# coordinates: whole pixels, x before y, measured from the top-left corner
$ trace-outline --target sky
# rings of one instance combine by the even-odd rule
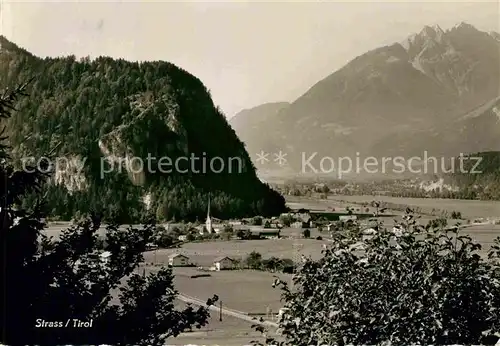
[[[61,56],[73,54],[78,57],[113,56],[135,61],[162,60],[172,62],[198,77],[210,90],[215,101],[229,118],[241,110],[268,102],[293,101],[315,84],[356,57],[372,49],[404,40],[408,36],[421,30],[424,26],[437,24],[445,30],[460,22],[464,21],[483,31],[500,31],[500,6],[498,2],[462,2],[458,1],[432,2],[418,2],[400,1],[385,2],[273,1],[190,2],[156,1],[46,1],[0,0],[0,34],[38,56]]]

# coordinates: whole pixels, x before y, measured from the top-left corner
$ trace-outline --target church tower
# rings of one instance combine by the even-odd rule
[[[208,233],[212,233],[212,221],[210,215],[210,197],[209,195],[208,202],[207,216],[206,220],[205,227]]]

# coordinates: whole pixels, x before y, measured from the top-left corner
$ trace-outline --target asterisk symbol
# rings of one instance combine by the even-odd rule
[[[265,151],[261,151],[261,152],[256,154],[257,156],[257,157],[256,161],[261,164],[265,164],[264,163],[269,161],[270,160],[266,157],[270,154],[263,152]]]
[[[281,166],[285,165],[287,162],[286,158],[284,158],[288,155],[285,153],[284,153],[280,150],[278,154],[274,154],[276,158],[275,159],[274,161],[278,163]]]

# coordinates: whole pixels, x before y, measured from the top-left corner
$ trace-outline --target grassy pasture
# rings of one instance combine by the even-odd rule
[[[192,262],[199,266],[211,266],[215,258],[221,256],[228,256],[235,259],[241,259],[245,257],[253,251],[261,253],[264,258],[274,257],[283,258],[298,259],[301,255],[310,256],[315,259],[320,258],[323,245],[329,243],[325,240],[322,241],[314,239],[264,239],[262,240],[240,240],[188,243],[177,249],[162,249],[155,251],[150,251],[145,253],[145,262],[150,263],[167,263],[170,255],[176,253],[180,253],[189,257]],[[298,228],[289,232],[301,232]]]
[[[333,204],[341,204],[340,200],[356,203],[363,202],[370,202],[374,200],[398,204],[405,204],[409,206],[419,207],[426,211],[434,208],[437,209],[446,210],[450,212],[457,211],[461,213],[463,217],[470,218],[500,217],[500,201],[459,200],[453,199],[410,198],[383,196],[329,196],[329,202]]]

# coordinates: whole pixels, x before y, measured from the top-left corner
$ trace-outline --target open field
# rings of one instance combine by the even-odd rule
[[[280,289],[272,287],[275,276],[285,281],[290,283],[292,278],[292,274],[274,273],[252,270],[231,270],[207,272],[199,270],[193,267],[173,267],[175,289],[184,296],[198,299],[204,302],[215,294],[219,296],[219,301],[222,301],[223,307],[244,314],[248,313],[255,314],[266,314],[268,306],[276,314],[281,306],[280,299]],[[161,267],[156,266],[143,265],[135,272],[141,274],[144,268],[147,274],[158,271]],[[205,277],[191,278],[192,275],[198,275],[201,274],[208,274],[211,276]]]
[[[326,200],[312,197],[294,196],[286,195],[285,198],[288,207],[292,209],[298,209],[302,208],[310,210],[315,210],[324,211],[331,210],[332,207],[335,207],[336,209],[345,207],[342,202],[337,202],[330,200]]]
[[[300,209],[302,208],[310,210],[312,212],[323,213],[338,213],[342,214],[347,213],[347,208],[353,208],[355,214],[363,214],[365,215],[373,213],[376,209],[372,207],[368,207],[368,212],[359,205],[359,204],[342,201],[342,196],[330,196],[329,199],[321,199],[314,197],[292,196],[284,196],[288,207],[294,210]],[[338,201],[332,197],[338,197]],[[398,213],[390,213],[393,214],[400,214]]]
[[[176,253],[180,253],[189,257],[192,262],[199,266],[211,266],[215,258],[221,256],[228,256],[235,259],[241,259],[245,257],[253,251],[261,253],[264,258],[274,257],[291,259],[300,258],[301,255],[310,256],[314,259],[320,258],[323,245],[329,242],[325,240],[321,241],[313,239],[264,239],[262,240],[242,240],[220,241],[193,243],[186,243],[181,248],[171,249],[162,249],[145,253],[145,262],[167,263],[170,255]]]
[[[460,212],[466,218],[475,218],[500,217],[500,201],[459,200],[453,199],[410,198],[383,196],[372,196],[370,195],[356,196],[332,195],[326,200],[312,197],[290,196],[284,196],[289,207],[295,209],[303,208],[313,210],[331,210],[331,208],[342,209],[346,207],[352,207],[359,208],[358,203],[378,201],[399,204],[422,208],[424,211],[435,209]]]
[[[186,268],[174,268],[175,280],[175,288],[184,295],[204,300],[217,294],[219,298],[227,308],[238,311],[248,313],[257,313],[266,314],[268,306],[275,314],[282,307],[280,300],[280,290],[272,287],[274,279],[272,275],[276,275],[290,283],[291,275],[283,274],[275,274],[251,270],[238,270],[230,271],[210,272],[210,277],[191,278],[186,275],[179,275],[179,273],[186,273]],[[195,273],[200,274],[200,272],[192,269]]]
[[[500,217],[500,201],[459,200],[451,199],[412,198],[405,198],[385,196],[342,196],[338,195],[329,197],[329,202],[333,204],[340,204],[339,200],[356,203],[361,202],[370,202],[375,200],[397,204],[405,204],[409,206],[419,207],[425,210],[439,209],[446,210],[450,212],[457,211],[461,213],[463,217],[470,218]]]
[[[47,236],[51,236],[55,238],[56,239],[58,239],[62,231],[67,229],[71,227],[72,223],[68,221],[60,221],[56,222],[49,222],[47,227],[44,231]],[[105,233],[105,225],[102,225],[98,231],[99,236],[100,235],[104,235]],[[124,225],[120,227],[123,228],[128,228],[128,225]],[[131,225],[134,227],[142,227],[139,225]]]
[[[213,345],[236,346],[249,345],[250,341],[259,339],[262,336],[251,327],[253,323],[234,317],[226,315],[222,316],[221,322],[218,311],[211,311],[209,320],[207,325],[198,329],[194,327],[192,331],[183,333],[176,337],[167,339],[166,344],[174,346],[195,345]],[[175,302],[176,309],[181,310],[186,308],[187,304],[179,300]],[[269,328],[270,333],[275,333],[275,328]],[[147,272],[153,271],[157,269],[148,268]],[[119,303],[115,296],[113,303]],[[114,295],[117,295],[117,290]],[[206,296],[202,294],[201,296]]]
[[[210,345],[233,346],[237,346],[250,345],[251,340],[262,340],[262,336],[251,328],[252,323],[243,321],[234,317],[224,316],[222,322],[220,321],[217,313],[212,312],[208,325],[199,329],[194,329],[193,332],[182,334],[175,338],[167,339],[167,345],[183,346],[186,345]]]
[[[330,196],[328,200],[322,200],[314,198],[291,196],[286,196],[287,203],[290,207],[311,209],[318,210],[327,210],[332,208],[341,209],[348,207],[359,207],[356,203],[366,202],[369,203],[375,200],[397,204],[404,204],[415,207],[420,207],[425,211],[433,208],[437,209],[461,212],[462,216],[469,219],[482,218],[500,218],[500,201],[494,201],[459,200],[445,199],[407,198],[402,198],[383,196],[345,196],[337,195],[335,196]],[[484,250],[489,249],[494,239],[500,235],[500,225],[486,224],[488,225],[471,225],[461,230],[461,234],[468,235],[481,244]],[[394,220],[401,221],[401,217],[404,212],[390,210],[391,217],[386,216],[379,218],[386,226],[390,227],[394,224]],[[430,215],[419,215],[418,223],[425,226],[429,221],[438,218]],[[448,225],[454,225],[458,223],[465,225],[465,220],[449,219]]]

